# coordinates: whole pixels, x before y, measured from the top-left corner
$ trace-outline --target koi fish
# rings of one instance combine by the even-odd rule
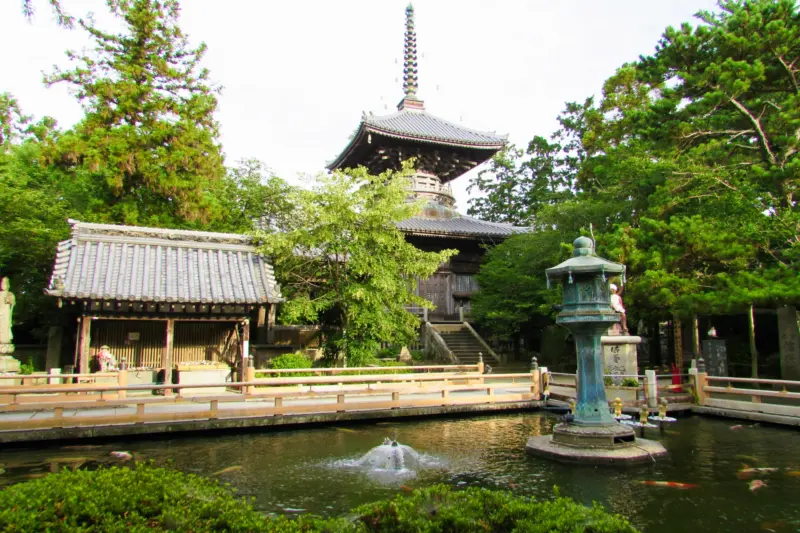
[[[765,487],[767,487],[767,484],[761,480],[754,480],[749,483],[749,489],[752,493],[759,489]]]
[[[772,522],[763,522],[760,527],[761,530],[766,531],[774,532],[778,529],[783,527],[787,524],[786,520],[779,520]]]
[[[125,461],[131,460],[134,457],[131,453],[123,451],[112,451],[110,454],[112,457]]]
[[[406,485],[401,485],[399,486],[400,490],[401,490],[405,492],[413,492],[414,489]]]
[[[350,433],[358,433],[358,431],[346,428],[336,427],[336,431],[338,431]]]
[[[733,425],[735,426],[730,426],[730,430],[739,430],[744,428],[744,426],[742,425]]]
[[[519,488],[519,485],[514,483],[510,483],[509,482],[508,487],[512,489],[516,489]]]
[[[754,464],[759,464],[763,462],[759,459],[753,456],[747,455],[742,455],[741,454],[734,456],[738,459],[743,461],[747,461]]]
[[[761,467],[753,468],[746,466],[738,472],[743,473],[770,473],[774,472],[778,470],[778,468],[768,467]]]
[[[736,475],[738,479],[745,480],[750,478],[758,474],[768,474],[779,470],[776,468],[763,467],[757,468],[752,468],[746,465],[743,465],[743,468],[738,471]]]
[[[235,465],[237,466],[232,466],[213,473],[210,475],[214,476],[226,474],[241,471],[243,470],[243,466],[239,465]]]
[[[800,471],[787,471],[786,474],[787,477],[800,477]]]
[[[695,484],[684,483],[680,482],[662,481],[638,481],[639,484],[651,486],[664,487],[676,488],[683,489],[689,489],[696,488],[699,486]]]
[[[46,463],[65,464],[80,463],[86,462],[90,459],[86,457],[57,457],[55,458],[50,458],[43,461]]]

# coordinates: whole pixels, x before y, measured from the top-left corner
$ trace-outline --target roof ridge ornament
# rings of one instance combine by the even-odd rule
[[[407,109],[420,111],[424,110],[424,103],[416,95],[418,88],[417,52],[416,35],[414,20],[414,10],[413,6],[410,2],[406,8],[406,26],[404,42],[403,88],[405,96],[398,106],[398,110],[402,110]]]

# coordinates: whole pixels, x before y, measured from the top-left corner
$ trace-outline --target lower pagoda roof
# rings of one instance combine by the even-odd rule
[[[440,205],[430,204],[423,209],[421,214],[397,223],[397,227],[405,234],[446,238],[502,240],[515,234],[530,232],[530,228],[517,226],[509,224],[484,221],[476,218],[461,214],[450,208]]]
[[[404,108],[395,113],[382,116],[364,114],[356,132],[343,152],[333,161],[327,165],[327,169],[353,168],[363,164],[373,173],[399,168],[402,161],[411,157],[417,157],[417,166],[438,176],[443,183],[455,178],[487,160],[504,147],[508,136],[470,129],[435,116],[423,110]]]

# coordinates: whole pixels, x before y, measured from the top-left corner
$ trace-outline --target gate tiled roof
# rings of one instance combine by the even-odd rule
[[[119,301],[227,304],[262,304],[283,301],[271,265],[257,252],[246,235],[86,223],[71,220],[72,237],[59,243],[53,272],[47,294],[67,299],[115,300]]]

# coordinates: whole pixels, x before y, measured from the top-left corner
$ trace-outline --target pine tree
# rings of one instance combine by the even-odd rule
[[[95,45],[93,50],[85,54],[67,52],[75,67],[65,71],[57,69],[44,80],[49,84],[65,83],[71,86],[84,108],[86,115],[74,128],[60,136],[49,152],[52,161],[101,183],[105,191],[106,212],[97,214],[97,218],[121,223],[173,226],[208,224],[219,218],[221,210],[215,200],[215,192],[221,186],[224,175],[223,159],[218,141],[218,126],[214,118],[218,89],[210,84],[208,71],[199,66],[207,46],[190,47],[186,36],[178,26],[179,6],[177,0],[120,0],[109,3],[111,10],[124,24],[126,31],[120,34],[103,31],[90,19],[78,21],[79,26],[88,32]]]

